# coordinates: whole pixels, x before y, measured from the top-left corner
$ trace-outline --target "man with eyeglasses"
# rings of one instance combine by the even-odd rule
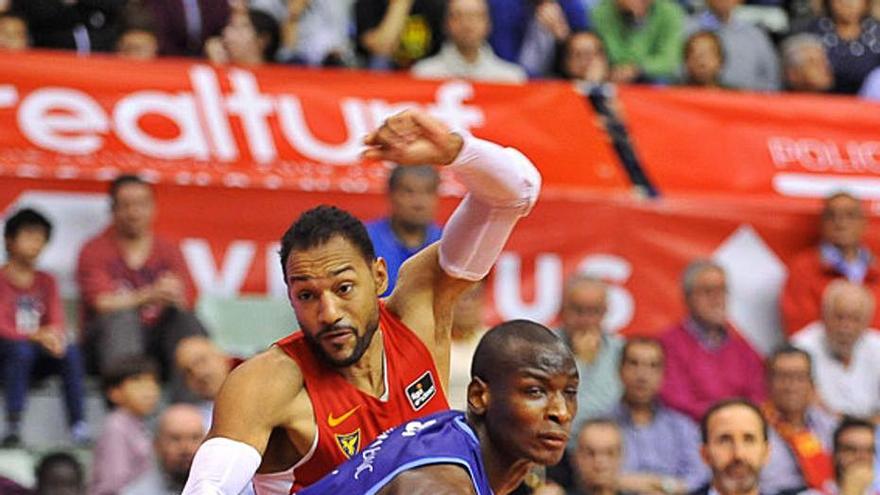
[[[781,305],[785,333],[790,336],[800,331],[806,326],[820,318],[820,303],[823,291],[832,280],[843,278],[855,283],[863,284],[873,292],[875,299],[880,298],[880,269],[875,256],[863,242],[868,223],[862,203],[858,198],[847,192],[836,192],[825,200],[820,222],[821,241],[818,246],[813,246],[795,256],[789,264],[789,277],[782,292]],[[875,315],[873,321],[874,328],[880,328],[880,315]]]
[[[744,337],[740,335],[728,319],[727,310],[727,284],[725,272],[721,266],[710,260],[697,260],[690,263],[683,273],[682,284],[688,315],[679,323],[659,336],[666,356],[666,373],[660,396],[664,403],[698,421],[713,403],[719,400],[735,397],[743,397],[755,403],[761,403],[765,396],[763,363],[761,358]]]
[[[833,457],[834,479],[825,484],[821,489],[805,491],[802,495],[872,495],[878,493],[877,486],[873,483],[874,477],[874,464],[875,456],[874,437],[875,427],[870,421],[846,416],[834,432],[834,453]]]
[[[833,433],[837,420],[818,406],[815,396],[812,369],[812,360],[808,352],[786,343],[766,359],[769,399],[760,407],[769,424],[770,457],[761,474],[761,486],[765,493],[778,493],[785,490],[807,488],[820,489],[833,478],[831,451]]]

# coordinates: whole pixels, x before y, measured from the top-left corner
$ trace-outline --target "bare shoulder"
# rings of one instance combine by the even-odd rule
[[[439,464],[406,471],[397,476],[391,483],[380,491],[378,495],[476,495],[472,480],[465,469],[457,465],[445,464]]]
[[[282,350],[276,347],[272,347],[248,360],[233,370],[224,383],[215,401],[214,418],[210,436],[221,436],[250,443],[262,451],[254,442],[264,443],[272,429],[289,423],[293,404],[300,393],[304,390],[302,373],[295,361],[286,356]]]

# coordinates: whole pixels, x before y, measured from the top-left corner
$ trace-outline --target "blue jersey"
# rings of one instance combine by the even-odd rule
[[[481,459],[479,442],[475,434],[465,421],[464,414],[458,411],[444,411],[416,420],[410,421],[383,433],[359,453],[317,482],[302,490],[298,491],[296,495],[325,495],[329,494],[372,495],[393,481],[398,474],[415,468],[437,464],[460,465],[470,476],[477,495],[493,495]]]

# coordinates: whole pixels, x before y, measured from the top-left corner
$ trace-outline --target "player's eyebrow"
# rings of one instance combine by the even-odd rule
[[[347,264],[331,271],[330,275],[334,277],[338,276],[348,271],[355,271],[353,266],[351,264]],[[289,277],[290,282],[298,282],[307,281],[313,279],[314,277],[307,275],[298,275],[294,274]]]

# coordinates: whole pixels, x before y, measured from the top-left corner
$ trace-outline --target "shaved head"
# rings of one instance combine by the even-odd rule
[[[496,377],[509,375],[524,367],[546,367],[555,370],[563,368],[569,361],[574,362],[571,353],[564,341],[551,330],[541,324],[521,319],[503,323],[494,327],[483,336],[475,352],[471,369],[471,378],[478,377],[488,383],[492,383]]]

